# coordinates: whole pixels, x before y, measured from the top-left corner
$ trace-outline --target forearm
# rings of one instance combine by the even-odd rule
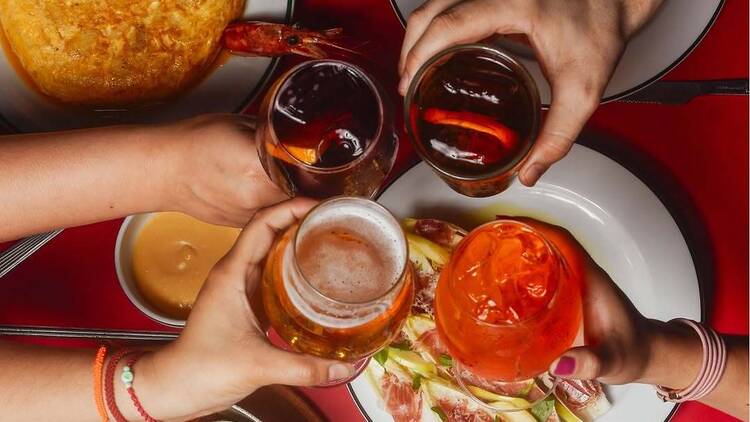
[[[92,384],[92,365],[94,354],[91,350],[59,350],[43,348],[7,342],[2,342],[0,346],[0,411],[1,419],[9,418],[18,421],[35,421],[53,418],[60,421],[100,421],[94,404]]]
[[[699,338],[693,329],[682,324],[668,323],[653,321],[653,331],[651,335],[651,361],[639,382],[663,386],[674,389],[686,388],[696,378],[700,369],[703,353]],[[713,391],[700,401],[744,420],[748,420],[748,337],[734,337],[724,336],[727,346],[727,365],[721,380]]]
[[[0,419],[10,419],[21,422],[53,419],[60,422],[97,422],[101,420],[95,404],[93,381],[93,365],[95,353],[93,349],[68,349],[44,347],[11,342],[0,342]],[[181,393],[175,390],[173,383],[166,384],[158,372],[162,369],[156,367],[155,353],[148,353],[135,366],[134,388],[145,409],[158,420],[184,419],[186,412],[195,412],[195,400],[188,406],[179,399]],[[123,366],[127,363],[124,359],[118,364],[112,384],[108,384],[106,388],[114,388],[117,407],[128,421],[142,421],[143,419],[134,406],[128,393],[120,379]],[[110,350],[108,358],[115,352]],[[114,420],[110,413],[110,420]]]
[[[56,228],[80,225],[118,217],[133,213],[155,210],[163,206],[165,196],[163,179],[170,169],[170,154],[163,127],[124,126],[67,132],[6,136],[0,139],[0,194],[3,199],[0,209],[0,242]]]

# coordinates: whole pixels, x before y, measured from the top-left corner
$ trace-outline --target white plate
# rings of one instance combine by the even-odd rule
[[[665,0],[661,7],[651,21],[637,34],[630,41],[603,95],[604,102],[624,97],[654,82],[682,61],[699,42],[707,32],[721,9],[724,0]],[[544,77],[536,60],[519,57],[537,82],[543,104],[548,105],[551,97],[549,85]],[[402,23],[424,0],[390,0]]]
[[[277,60],[269,58],[230,57],[226,63],[214,70],[199,84],[173,101],[147,108],[123,110],[80,111],[49,101],[21,79],[9,61],[4,51],[0,51],[0,121],[13,130],[23,132],[48,131],[126,123],[144,123],[174,120],[209,112],[237,112],[242,110],[263,87],[275,67]],[[294,0],[247,0],[243,18],[285,23],[289,23],[293,9]]]
[[[688,247],[677,225],[665,207],[649,188],[630,172],[609,158],[583,146],[575,145],[567,157],[549,170],[534,188],[527,188],[516,182],[506,192],[491,198],[470,198],[457,194],[446,185],[422,162],[394,182],[378,200],[398,217],[442,217],[450,221],[452,216],[476,214],[480,209],[490,217],[489,210],[507,215],[526,215],[568,228],[598,263],[605,269],[645,316],[665,320],[681,316],[701,320],[701,300],[697,275]],[[650,386],[634,384],[610,387],[607,394],[613,405],[611,411],[596,421],[664,421],[673,409],[673,405],[660,401]],[[391,417],[382,407],[376,393],[365,378],[361,376],[351,383],[352,394],[364,413],[375,421],[392,421]]]

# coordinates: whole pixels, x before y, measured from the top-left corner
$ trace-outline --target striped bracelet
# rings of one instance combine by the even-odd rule
[[[703,357],[700,370],[696,378],[688,387],[681,389],[671,389],[661,386],[656,386],[657,394],[663,401],[679,403],[689,401],[698,400],[712,392],[718,384],[722,377],[726,366],[726,347],[724,339],[712,329],[689,319],[678,318],[669,322],[678,322],[689,326],[695,330],[699,337],[702,345]]]

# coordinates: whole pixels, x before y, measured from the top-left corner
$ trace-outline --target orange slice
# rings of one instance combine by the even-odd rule
[[[267,143],[267,149],[272,156],[291,164],[297,164],[290,160],[289,155],[308,165],[314,165],[318,160],[317,149],[293,146],[284,146]]]

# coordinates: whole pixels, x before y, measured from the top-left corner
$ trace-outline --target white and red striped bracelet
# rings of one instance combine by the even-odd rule
[[[693,328],[697,333],[701,341],[703,352],[703,358],[700,370],[696,378],[688,387],[678,390],[666,388],[662,386],[656,386],[657,394],[663,401],[679,403],[689,401],[698,400],[712,392],[722,378],[726,365],[726,346],[723,338],[710,328],[691,320],[682,318],[678,318],[669,322],[680,322]]]

